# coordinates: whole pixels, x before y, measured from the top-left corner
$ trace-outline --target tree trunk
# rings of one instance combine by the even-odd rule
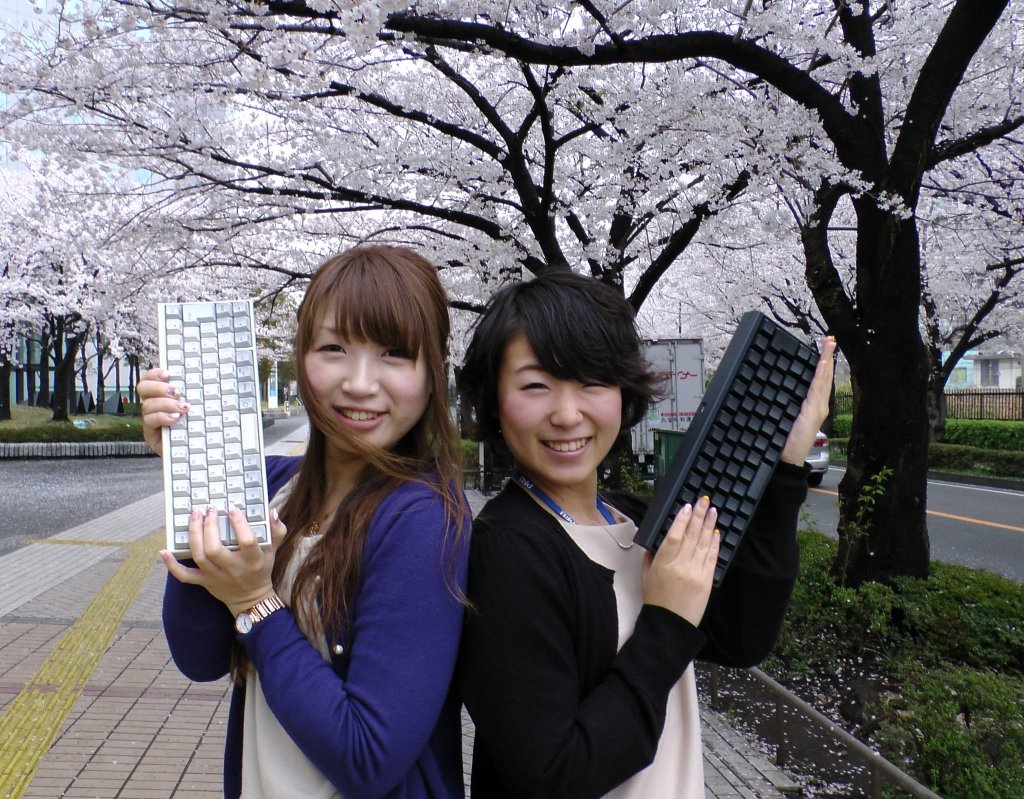
[[[100,332],[96,333],[96,389],[96,407],[95,411],[98,416],[104,414],[105,390],[104,357],[104,352]]]
[[[867,580],[886,582],[897,576],[928,577],[929,547],[926,523],[927,459],[930,426],[925,398],[928,391],[929,357],[919,331],[918,317],[920,293],[917,232],[913,220],[903,221],[866,203],[858,210],[858,306],[861,311],[855,345],[849,354],[853,392],[853,418],[848,448],[847,471],[839,486],[839,551],[832,569],[845,585],[855,586]]]
[[[8,421],[12,419],[11,406],[11,390],[10,392],[12,367],[10,361],[6,356],[0,359],[0,421]]]
[[[67,321],[61,320],[57,326],[58,333],[55,337],[55,353],[58,357],[55,367],[55,382],[53,396],[53,415],[51,421],[69,421],[69,397],[73,389],[76,371],[75,367],[78,352],[87,334],[86,331],[69,335],[67,331]]]
[[[54,353],[54,385],[51,406],[53,412],[51,422],[69,422],[68,403],[68,395],[69,387],[73,385],[74,375],[74,362],[72,361],[69,369],[67,360],[64,356],[65,348],[65,334],[64,323],[62,319],[54,325],[53,345]]]
[[[50,387],[50,345],[51,341],[49,332],[45,331],[40,335],[37,372],[38,382],[38,391],[36,397],[36,407],[49,407],[51,398]]]
[[[943,442],[947,416],[947,411],[944,382],[937,382],[934,378],[929,381],[927,397],[927,408],[930,436],[930,442]]]

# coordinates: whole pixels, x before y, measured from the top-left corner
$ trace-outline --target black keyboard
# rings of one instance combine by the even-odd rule
[[[758,505],[813,379],[819,357],[812,349],[758,311],[744,314],[694,417],[639,526],[634,542],[655,552],[682,506],[706,494],[719,513],[720,547],[713,585],[719,585]]]

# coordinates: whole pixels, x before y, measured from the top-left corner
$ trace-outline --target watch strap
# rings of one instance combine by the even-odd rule
[[[279,596],[275,593],[261,600],[247,610],[237,615],[235,625],[236,631],[242,634],[247,634],[259,622],[263,620],[276,611],[285,607]]]

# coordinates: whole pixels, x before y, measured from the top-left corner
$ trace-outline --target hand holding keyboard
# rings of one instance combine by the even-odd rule
[[[759,312],[753,310],[743,316],[696,413],[638,529],[634,542],[655,552],[676,515],[686,502],[695,502],[700,495],[708,495],[719,515],[720,547],[713,585],[719,585],[746,531],[776,465],[814,376],[819,357],[813,350]]]
[[[235,547],[235,537],[226,513],[229,502],[243,511],[260,545],[270,544],[269,521],[253,308],[251,301],[219,302],[164,303],[159,309],[160,366],[170,374],[169,383],[191,407],[172,426],[163,428],[163,453],[167,549],[178,555],[188,553],[188,524],[191,508],[218,508],[222,543]]]

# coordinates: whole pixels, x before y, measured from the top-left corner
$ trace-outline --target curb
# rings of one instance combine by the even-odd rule
[[[122,457],[136,457],[155,456],[146,442],[59,442],[37,443],[0,443],[0,460],[85,458]]]
[[[928,470],[927,479],[932,480],[985,487],[1024,491],[1024,480],[1011,478],[967,474],[932,470]],[[845,469],[847,465],[846,461],[833,458],[830,464]]]

